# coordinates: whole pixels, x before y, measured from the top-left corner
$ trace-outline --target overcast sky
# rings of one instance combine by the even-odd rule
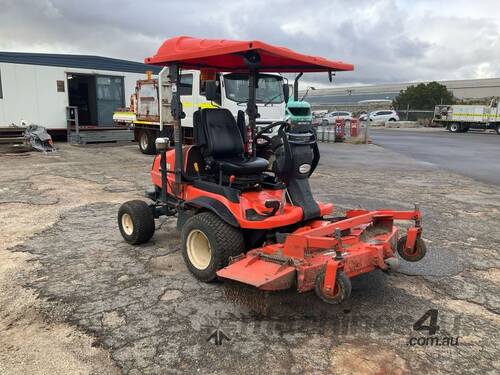
[[[141,61],[147,56],[151,56],[165,39],[179,35],[213,38],[238,39],[256,39],[288,47],[303,53],[318,55],[355,64],[355,72],[338,73],[335,84],[365,84],[431,80],[500,77],[500,23],[498,0],[411,1],[405,0],[370,1],[360,0],[353,1],[231,0],[222,1],[136,0],[132,1],[100,0],[0,0],[0,50],[7,51],[91,54]],[[320,86],[327,83],[325,75],[306,78]]]

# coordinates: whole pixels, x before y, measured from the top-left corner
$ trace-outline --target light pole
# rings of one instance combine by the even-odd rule
[[[303,101],[307,95],[309,91],[310,90],[314,91],[315,89],[315,87],[309,86],[306,91],[303,97],[302,97],[300,101]]]

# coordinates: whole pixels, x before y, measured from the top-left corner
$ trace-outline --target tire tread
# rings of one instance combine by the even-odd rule
[[[240,230],[228,224],[222,220],[215,214],[209,211],[205,211],[197,214],[188,219],[184,225],[182,231],[182,250],[185,261],[191,271],[199,280],[207,282],[214,280],[216,276],[215,272],[227,266],[230,257],[238,255],[244,251],[244,240]],[[187,256],[186,241],[188,233],[192,226],[199,228],[199,223],[203,227],[210,228],[211,232],[217,243],[212,245],[212,249],[216,248],[215,263],[208,275],[204,275],[206,270],[201,271],[189,266],[189,259]]]
[[[147,203],[141,200],[134,200],[123,203],[118,213],[118,224],[123,237],[128,242],[135,245],[145,243],[153,236],[155,229],[155,225],[153,213]],[[132,218],[134,225],[134,230],[131,236],[125,234],[121,226],[121,215],[127,212]]]

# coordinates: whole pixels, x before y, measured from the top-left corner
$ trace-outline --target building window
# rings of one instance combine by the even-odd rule
[[[2,84],[1,74],[1,70],[0,73],[0,99],[4,98],[3,97]]]

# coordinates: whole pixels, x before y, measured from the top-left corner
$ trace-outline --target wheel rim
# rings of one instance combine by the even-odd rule
[[[142,132],[139,140],[141,148],[145,150],[148,146],[148,137],[146,133],[144,132]]]
[[[334,287],[332,291],[327,291],[323,285],[322,290],[323,293],[327,298],[334,299],[338,297],[340,293],[340,289],[338,281],[336,281]],[[323,281],[324,283],[324,279],[323,277]]]
[[[324,285],[325,279],[324,275],[321,280],[321,285],[322,283],[321,290],[322,291],[324,296],[330,299],[334,299],[338,297],[340,293],[340,286],[338,280],[335,280],[335,285],[333,286],[333,290],[329,291],[327,291]]]
[[[123,230],[128,236],[132,235],[134,228],[134,226],[132,218],[128,213],[124,213],[121,218],[121,222]]]
[[[204,270],[209,266],[212,256],[212,251],[209,240],[205,234],[201,230],[197,229],[193,229],[189,234],[186,242],[188,258],[193,266],[200,270]]]
[[[450,128],[452,131],[456,131],[458,130],[458,126],[456,124],[452,124],[450,127]]]
[[[417,253],[418,249],[416,244],[412,249],[405,248],[404,251],[405,254],[409,257],[414,257]]]

